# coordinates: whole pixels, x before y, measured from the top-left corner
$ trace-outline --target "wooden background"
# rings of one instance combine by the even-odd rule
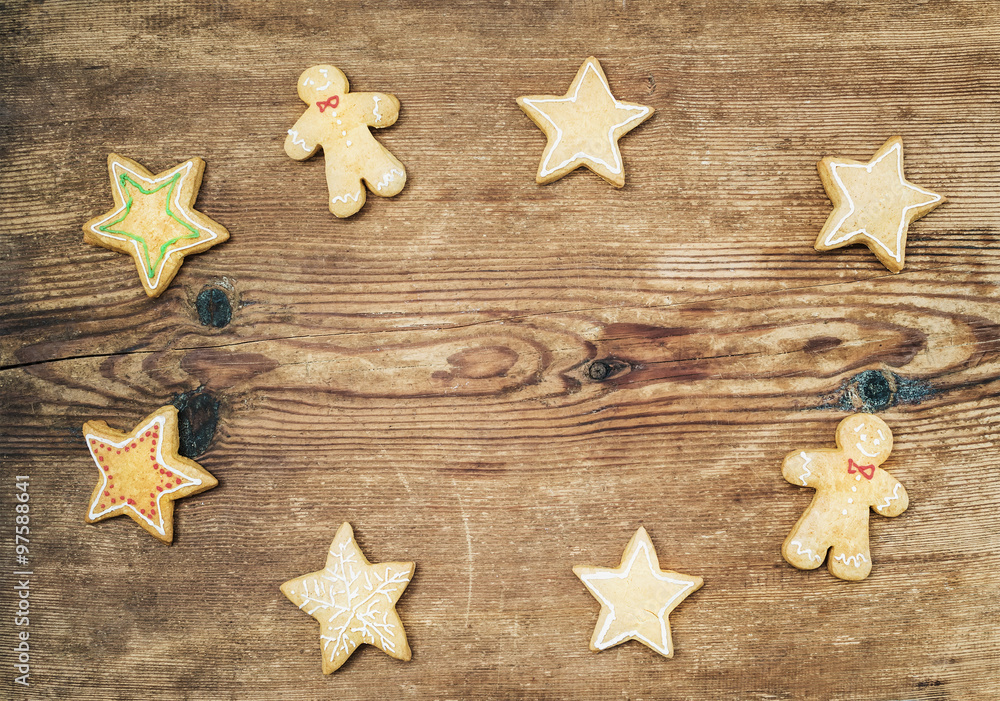
[[[996,699],[1000,688],[1000,12],[996,2],[441,2],[79,2],[5,2],[2,8],[0,211],[2,461],[0,695],[24,696],[13,684],[13,475],[31,475],[31,697],[93,699]],[[780,462],[787,450],[831,446],[837,421],[858,409],[877,410],[896,433],[896,449],[885,467],[908,488],[912,505],[897,519],[872,518],[873,575],[860,584],[793,569],[780,558],[781,542],[812,496],[781,479]],[[158,172],[197,154],[209,163],[197,207],[230,229],[232,240],[190,259],[160,299],[146,299],[129,258],[82,243],[81,223],[112,206],[105,159],[114,150]],[[374,198],[348,221],[327,212],[322,157],[295,163],[281,150],[285,134],[304,109],[294,90],[298,73],[317,62],[338,65],[358,91],[391,91],[403,104],[399,122],[376,135],[408,168],[407,187],[394,199]],[[96,474],[80,434],[84,420],[103,419],[123,430],[168,401],[182,406],[186,450],[219,479],[219,488],[177,503],[175,543],[165,547],[124,517],[88,527],[82,520]],[[336,527],[347,519],[372,561],[414,559],[417,575],[398,606],[414,653],[406,664],[366,646],[331,678],[320,674],[318,624],[279,595],[280,582],[321,567]],[[819,255],[811,246],[831,208],[814,167],[824,154],[865,159],[896,133],[904,135],[907,177],[950,201],[911,227],[906,269],[893,277],[862,246]],[[562,93],[588,54],[600,58],[616,97],[655,106],[656,116],[621,140],[628,184],[620,192],[584,169],[544,188],[533,183],[545,136],[514,105],[518,94]],[[637,526],[648,528],[664,567],[704,577],[706,585],[671,615],[676,657],[668,661],[635,642],[598,654],[587,647],[600,607],[570,571],[578,563],[614,565]]]

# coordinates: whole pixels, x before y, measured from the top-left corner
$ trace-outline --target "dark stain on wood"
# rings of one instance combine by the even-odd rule
[[[210,326],[216,328],[223,328],[231,322],[232,316],[232,306],[228,296],[223,290],[216,287],[206,287],[197,295],[196,304],[200,323],[204,326]]]
[[[842,340],[836,337],[824,336],[818,336],[808,340],[803,348],[806,353],[820,353],[831,350],[841,345]]]
[[[933,387],[926,381],[903,377],[891,371],[869,369],[858,373],[844,382],[832,398],[816,408],[857,412],[876,413],[900,404],[918,404],[935,394]]]
[[[220,403],[211,392],[200,387],[195,390],[179,394],[169,401],[178,409],[178,425],[180,440],[179,454],[185,457],[194,458],[206,452],[214,436],[219,417]]]

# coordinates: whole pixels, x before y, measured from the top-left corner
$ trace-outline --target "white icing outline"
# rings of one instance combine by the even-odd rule
[[[815,560],[821,563],[823,558],[820,555],[814,554],[813,550],[809,548],[803,549],[800,541],[796,540],[790,542],[790,545],[796,546],[798,555],[807,554],[811,560]]]
[[[378,111],[378,103],[380,99],[376,94],[373,98],[374,101],[373,114],[377,120],[381,121],[382,115]]]
[[[802,468],[805,471],[799,476],[802,486],[808,486],[805,478],[812,475],[812,473],[807,466],[811,462],[812,458],[803,451],[801,451],[800,454],[804,461]]]
[[[338,196],[331,199],[331,203],[344,202],[346,205],[347,199],[352,199],[355,203],[358,202],[361,193],[360,189],[358,192],[353,195],[349,193],[342,196]]]
[[[696,583],[678,580],[659,574],[658,567],[654,567],[650,555],[650,547],[645,540],[640,540],[623,574],[605,571],[582,575],[581,579],[588,588],[609,611],[604,625],[596,639],[595,646],[602,650],[629,639],[639,639],[661,654],[667,656],[671,654],[670,641],[665,612],[670,605]],[[590,580],[623,579],[627,578],[635,561],[641,551],[645,552],[647,565],[654,578],[683,587],[668,599],[656,615],[660,622],[662,644],[658,644],[648,639],[636,630],[626,631],[608,641],[602,641],[615,618],[615,605],[603,595],[596,586],[592,586]]]
[[[842,216],[824,242],[824,246],[833,246],[843,242],[856,235],[861,234],[869,240],[877,244],[891,257],[899,263],[902,257],[901,244],[902,235],[908,223],[906,214],[909,210],[929,205],[942,200],[942,196],[911,184],[904,180],[902,168],[901,145],[898,141],[880,157],[868,164],[858,164],[830,162],[830,170],[834,179],[850,205],[850,210]],[[900,221],[896,235],[895,252],[863,228],[834,238],[842,225],[855,211],[855,205],[850,193],[837,172],[837,168],[864,168],[870,175],[875,165],[894,152],[896,156],[897,174],[901,185],[922,194],[933,197],[931,200],[904,207],[900,214]]]
[[[291,136],[293,145],[299,145],[304,151],[308,153],[312,151],[314,147],[309,147],[304,139],[305,138],[300,138],[299,133],[293,129],[289,129],[288,132],[289,136]]]
[[[608,168],[612,173],[619,174],[622,170],[622,161],[614,134],[615,130],[645,116],[650,113],[650,108],[645,106],[634,107],[621,102],[614,97],[606,80],[596,68],[593,61],[587,60],[585,69],[577,84],[572,97],[537,99],[522,97],[523,102],[531,107],[556,129],[556,138],[547,151],[539,172],[543,177],[557,171],[577,159],[587,159]],[[615,159],[614,168],[601,159],[583,152],[578,152],[554,167],[548,167],[547,164],[557,149],[563,135],[562,129],[537,105],[544,103],[571,102],[575,104],[580,90],[589,71],[593,71],[617,108],[631,112],[636,111],[640,113],[611,126],[607,134],[610,146]]]
[[[891,501],[899,499],[898,491],[901,485],[898,481],[894,488],[892,496],[883,496],[885,503],[881,505],[876,505],[876,510],[881,511],[889,506]]]
[[[160,502],[162,497],[187,487],[203,484],[201,479],[189,477],[174,466],[166,463],[162,456],[165,428],[165,418],[158,416],[134,432],[122,442],[116,443],[98,435],[87,433],[85,437],[89,449],[102,477],[102,484],[89,508],[88,514],[91,520],[95,520],[111,512],[127,507],[152,527],[161,535],[165,535],[163,513]],[[145,514],[140,513],[136,506],[126,502],[112,506],[100,512],[94,512],[108,484],[107,472],[98,459],[93,440],[119,449],[136,441],[140,435],[158,425],[160,437],[156,445],[156,453],[157,463],[163,467],[184,478],[189,482],[156,493],[156,509],[160,524],[155,523]]]
[[[158,178],[151,179],[141,175],[115,159],[111,164],[112,181],[120,197],[121,205],[107,216],[90,226],[90,231],[96,235],[122,241],[131,242],[136,251],[137,258],[143,261],[143,254],[136,240],[102,231],[98,227],[116,218],[128,208],[127,195],[123,190],[120,181],[119,168],[147,184],[146,189],[153,189],[155,185],[171,178],[178,172],[184,171],[174,188],[174,203],[178,215],[182,215],[192,226],[210,236],[209,242],[219,238],[218,234],[195,221],[187,214],[187,207],[181,205],[179,198],[185,179],[193,169],[194,161],[189,160]],[[189,245],[169,249],[160,262],[155,278],[150,281],[144,264],[142,276],[148,281],[151,290],[158,287],[163,269],[170,256],[193,247],[203,245],[207,240],[200,238]]]
[[[390,181],[394,178],[395,174],[405,175],[405,172],[394,168],[391,168],[389,172],[385,174],[380,182],[375,185],[376,189],[380,191],[382,189],[387,186]]]
[[[855,567],[862,567],[861,562],[867,561],[866,557],[863,553],[859,553],[853,556],[838,555],[834,557],[834,560],[842,562],[847,565]],[[857,561],[853,563],[852,561]]]

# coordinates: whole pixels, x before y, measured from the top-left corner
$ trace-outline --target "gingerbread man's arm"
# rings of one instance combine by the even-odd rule
[[[396,122],[399,114],[400,104],[397,98],[393,95],[380,93],[350,93],[353,107],[368,126],[379,128],[390,126]]]
[[[877,469],[871,485],[876,500],[872,507],[881,515],[889,517],[899,516],[908,506],[908,495],[903,485],[884,470]]]
[[[307,110],[289,131],[284,144],[284,149],[287,155],[296,160],[304,160],[315,154],[321,145],[313,139],[314,135],[310,126],[316,120],[311,110]]]
[[[819,487],[827,467],[828,455],[822,452],[815,452],[795,451],[790,453],[785,457],[782,468],[782,474],[787,481],[798,486]]]

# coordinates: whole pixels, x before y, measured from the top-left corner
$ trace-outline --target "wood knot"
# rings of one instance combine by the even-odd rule
[[[232,304],[227,294],[217,287],[207,286],[198,294],[195,304],[198,314],[200,323],[205,326],[210,326],[216,328],[222,328],[230,323],[232,316]]]
[[[632,366],[628,363],[615,358],[604,358],[593,361],[583,369],[583,373],[586,378],[596,382],[603,382],[619,376],[625,371],[630,370]]]
[[[611,369],[608,364],[602,361],[594,361],[587,370],[587,375],[592,379],[596,381],[601,381],[607,378],[611,371]]]
[[[900,404],[917,404],[936,393],[926,381],[904,378],[888,370],[868,369],[858,373],[844,382],[837,393],[818,408],[855,412],[876,413]]]
[[[178,410],[179,454],[185,457],[194,458],[206,452],[214,436],[218,421],[220,403],[211,392],[201,387],[194,390],[177,395],[170,401]]]

